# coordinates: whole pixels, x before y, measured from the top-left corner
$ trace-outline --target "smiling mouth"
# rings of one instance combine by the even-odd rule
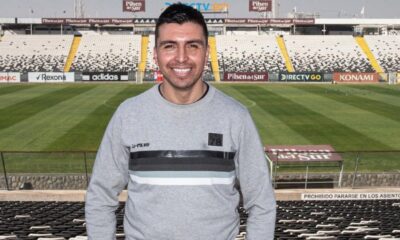
[[[191,69],[189,68],[173,68],[173,71],[178,75],[185,75],[190,72]]]

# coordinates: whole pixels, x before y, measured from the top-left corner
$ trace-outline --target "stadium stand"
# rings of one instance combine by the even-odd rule
[[[217,45],[217,49],[220,69],[222,69],[227,72],[273,72],[286,71],[285,63],[282,57],[274,36],[260,35],[261,36],[235,35],[216,35]]]
[[[369,45],[374,55],[382,67],[386,72],[400,72],[400,36],[364,36]]]
[[[2,39],[0,43],[0,70],[5,72],[10,71],[29,72],[27,71],[38,72],[58,72],[63,71],[64,65],[73,39],[73,35],[15,35],[7,34]]]
[[[140,52],[140,35],[91,35],[85,35],[83,36],[70,71],[83,72],[119,72],[136,71],[139,60]]]
[[[352,36],[305,36],[291,35],[284,37],[286,45],[294,67],[297,72],[366,72],[374,72],[372,67]]]
[[[339,240],[352,239],[371,239],[400,238],[400,200],[342,200],[340,201],[277,201],[277,218],[275,231],[275,240],[304,239],[310,240],[315,239],[335,239]],[[0,202],[0,239],[48,239],[59,240],[68,239],[72,240],[81,239],[86,239],[86,233],[84,215],[84,202],[18,202]],[[116,212],[117,220],[117,230],[116,239],[124,239],[123,228],[124,203],[121,202]],[[239,207],[240,219],[240,228],[236,240],[245,240],[247,214],[243,207]]]

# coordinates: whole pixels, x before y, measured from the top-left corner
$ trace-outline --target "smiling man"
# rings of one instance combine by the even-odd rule
[[[86,198],[86,222],[89,239],[97,240],[106,239],[115,239],[116,229],[115,211],[118,206],[118,195],[127,185],[128,199],[125,205],[124,228],[126,240],[234,240],[239,230],[239,215],[237,209],[241,190],[245,209],[249,212],[246,240],[262,240],[273,239],[275,223],[275,200],[268,173],[268,169],[261,142],[252,119],[246,108],[202,80],[203,73],[209,52],[207,27],[201,13],[191,7],[178,3],[170,6],[162,13],[157,21],[154,52],[154,59],[164,77],[164,81],[138,96],[127,100],[119,106],[108,126],[98,152]]]

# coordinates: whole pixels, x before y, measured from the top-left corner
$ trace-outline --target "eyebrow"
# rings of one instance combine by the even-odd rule
[[[158,45],[158,46],[162,46],[168,44],[177,44],[177,41],[167,40],[163,41],[161,41]],[[205,45],[205,42],[201,40],[191,40],[184,43],[187,44],[192,44],[194,43],[199,44],[203,46]]]

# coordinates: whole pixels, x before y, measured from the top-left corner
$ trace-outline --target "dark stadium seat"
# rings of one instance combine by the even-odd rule
[[[328,240],[333,239],[369,239],[400,238],[400,200],[367,200],[363,201],[349,200],[341,201],[277,201],[276,239],[322,239]],[[84,220],[84,203],[80,202],[0,202],[0,239],[37,239],[50,237],[54,240],[59,239],[81,240],[86,239],[86,232]],[[116,212],[117,218],[117,239],[124,239],[123,228],[123,218],[124,206],[122,202]],[[243,207],[239,207],[240,219],[240,230],[236,240],[244,240],[246,233],[246,224],[247,214]]]

